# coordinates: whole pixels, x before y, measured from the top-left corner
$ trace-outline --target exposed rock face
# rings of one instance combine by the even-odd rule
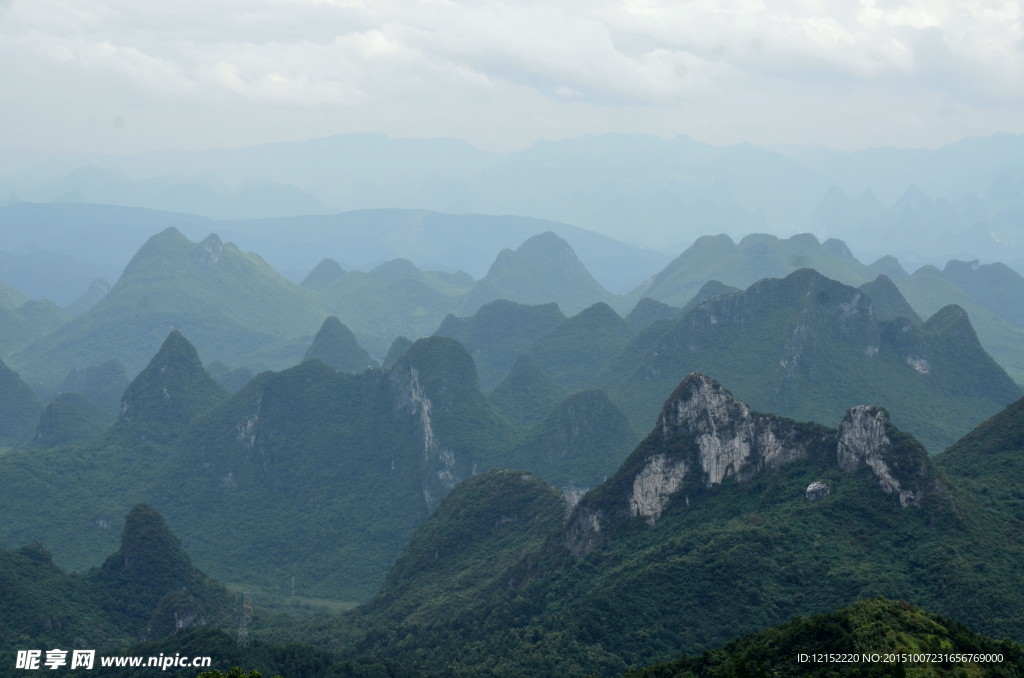
[[[720,484],[727,476],[732,475],[741,482],[765,470],[777,467],[806,456],[806,446],[798,440],[790,421],[773,416],[754,413],[715,381],[701,374],[693,373],[686,378],[667,403],[659,420],[659,427],[665,444],[680,436],[693,441],[698,451],[698,466],[704,484],[708,486]]]
[[[563,543],[572,555],[576,557],[582,556],[592,550],[600,542],[603,513],[588,506],[580,506],[573,513],[565,531]]]
[[[808,501],[816,501],[825,498],[831,494],[831,488],[829,484],[819,481],[815,481],[808,485],[805,491],[805,496]]]
[[[391,374],[392,384],[397,390],[395,403],[396,413],[401,417],[411,416],[416,423],[422,442],[422,454],[421,461],[423,498],[429,510],[433,510],[444,496],[463,479],[456,469],[456,461],[454,453],[441,443],[436,436],[432,414],[434,404],[421,382],[419,370],[411,365],[401,369],[393,370]]]
[[[203,267],[209,268],[217,264],[220,260],[223,254],[224,247],[222,242],[216,234],[210,234],[200,243],[196,247],[193,252],[193,256],[196,263]]]
[[[741,483],[810,457],[827,466],[835,463],[842,472],[852,474],[867,465],[885,493],[895,496],[900,507],[920,506],[925,493],[942,485],[932,471],[924,448],[891,426],[886,410],[871,405],[850,408],[837,431],[752,411],[720,385],[704,375],[695,373],[688,375],[665,404],[657,426],[609,482],[582,498],[571,514],[563,534],[563,545],[577,557],[594,548],[608,533],[611,526],[639,518],[653,526],[680,493],[717,485],[728,479]],[[818,480],[807,486],[804,497],[814,502],[832,494],[831,483]],[[690,505],[689,492],[679,499]]]
[[[671,461],[662,453],[651,458],[641,472],[634,478],[632,494],[630,498],[630,515],[646,517],[652,525],[665,507],[686,476],[687,468],[685,461]]]
[[[837,463],[843,472],[854,473],[863,462],[871,469],[885,492],[897,496],[901,507],[919,504],[924,488],[916,484],[911,485],[907,481],[927,474],[925,456],[905,461],[898,470],[889,453],[894,445],[887,432],[891,427],[886,410],[872,406],[857,406],[850,409],[840,425],[837,444]]]

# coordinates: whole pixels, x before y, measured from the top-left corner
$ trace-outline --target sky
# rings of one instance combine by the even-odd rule
[[[999,132],[1024,133],[1024,3],[1019,1],[777,0],[545,0],[176,0],[170,3],[129,0],[0,0],[0,148],[36,151],[133,153],[147,150],[231,147],[359,132],[378,132],[397,137],[459,137],[488,150],[510,151],[537,141],[611,132],[646,133],[668,138],[683,134],[713,144],[751,143],[772,147],[819,145],[845,150],[879,146],[930,147]]]

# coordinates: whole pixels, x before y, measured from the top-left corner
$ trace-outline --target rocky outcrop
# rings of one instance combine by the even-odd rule
[[[831,487],[828,483],[820,481],[815,481],[808,485],[805,491],[805,498],[810,501],[816,501],[825,498],[831,494]]]
[[[919,482],[931,475],[926,453],[921,447],[917,455],[903,454],[901,460],[894,459],[893,452],[894,445],[889,433],[892,427],[886,410],[873,406],[857,406],[850,409],[840,425],[836,449],[837,462],[841,470],[847,473],[854,473],[863,465],[869,467],[886,493],[896,496],[901,507],[918,506],[927,488]]]
[[[802,440],[791,421],[770,415],[755,413],[714,380],[699,373],[693,373],[687,377],[666,404],[658,423],[663,445],[669,446],[684,442],[696,448],[696,463],[692,470],[706,486],[717,485],[730,475],[740,482],[769,469],[784,465],[807,455],[807,441]]]
[[[214,266],[221,260],[224,250],[224,246],[220,238],[215,234],[211,233],[200,243],[195,248],[192,253],[193,259],[200,267],[207,268]]]
[[[397,415],[401,417],[411,417],[416,423],[422,443],[421,469],[422,473],[422,494],[428,509],[432,510],[447,493],[462,479],[456,470],[455,455],[439,441],[436,435],[432,413],[434,405],[421,382],[419,370],[411,365],[404,368],[393,370],[391,374],[392,383],[397,389],[395,401]]]
[[[694,372],[686,377],[665,404],[655,429],[611,480],[582,498],[569,517],[563,536],[563,544],[574,556],[585,554],[604,539],[615,524],[640,519],[653,526],[674,503],[690,506],[692,494],[728,481],[742,483],[804,460],[814,460],[821,469],[836,468],[844,474],[856,474],[866,467],[877,478],[882,491],[895,497],[900,507],[920,507],[928,492],[942,490],[922,446],[893,427],[885,410],[871,406],[851,407],[837,430],[754,412],[711,378]],[[832,482],[816,481],[805,487],[804,497],[813,502],[832,495]]]
[[[631,515],[645,517],[652,525],[661,514],[667,504],[686,476],[687,468],[685,461],[671,461],[662,453],[651,458],[640,473],[635,476],[633,483],[633,490],[629,500]]]

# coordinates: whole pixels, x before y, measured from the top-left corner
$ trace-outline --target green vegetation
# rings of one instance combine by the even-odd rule
[[[710,650],[740,633],[758,632],[799,615],[820,614],[875,596],[906,600],[998,637],[1024,638],[1024,577],[1018,565],[1024,552],[1019,520],[997,507],[985,508],[973,492],[947,487],[915,441],[887,424],[880,458],[919,499],[903,509],[866,464],[844,472],[837,464],[836,431],[753,413],[744,425],[741,405],[725,403],[706,416],[698,411],[666,435],[661,424],[612,478],[584,497],[564,526],[534,537],[534,547],[518,549],[516,562],[497,575],[489,560],[477,573],[448,571],[441,577],[390,576],[375,603],[358,609],[351,620],[357,627],[317,632],[346,656],[370,656],[430,675],[470,676],[617,675],[627,668]],[[752,447],[750,466],[736,465],[720,483],[707,485],[699,475],[687,477],[666,496],[663,511],[653,520],[631,513],[631,499],[646,468],[668,469],[683,459],[691,469],[703,431],[715,431],[722,445],[749,424],[759,431],[772,430],[767,448]],[[871,602],[842,613],[864,628],[848,632],[865,642],[912,650],[1005,648],[1015,669],[1020,646],[972,637],[962,628],[912,612],[892,619],[883,603]],[[745,644],[739,650],[707,653],[694,660],[712,666],[745,656],[769,658]],[[492,583],[470,599],[463,598],[450,583],[455,578]],[[446,517],[472,515],[457,503],[470,497],[456,492],[447,499]],[[682,390],[666,403],[665,417],[686,409],[680,399],[693,398],[695,392]],[[829,495],[810,501],[804,490],[816,480],[830,486]],[[775,443],[804,453],[783,452],[786,463],[770,462]],[[582,529],[594,529],[599,538],[580,551]],[[880,613],[897,632],[868,620]],[[431,518],[421,529],[444,532]],[[771,656],[774,663],[793,660],[784,652]],[[786,627],[770,638],[788,637]],[[428,601],[410,608],[406,601]],[[418,532],[411,543],[427,537]]]
[[[33,434],[33,430],[43,410],[43,404],[28,385],[22,380],[20,376],[0,360],[0,444],[19,445],[28,442]]]
[[[488,391],[509,374],[517,358],[539,338],[565,321],[565,317],[555,303],[531,306],[506,300],[497,300],[481,306],[472,316],[465,318],[448,315],[434,334],[453,338],[459,341],[471,354],[479,372],[482,390]]]
[[[49,553],[37,543],[12,551],[0,549],[0,575],[5,583],[5,595],[0,598],[0,650],[6,655],[16,649],[50,647],[83,647],[109,649],[143,638],[161,638],[196,625],[230,623],[231,600],[227,591],[193,567],[177,540],[167,529],[161,517],[148,506],[138,505],[127,516],[120,550],[108,558],[103,567],[80,574],[66,574],[55,566]]]
[[[697,293],[683,308],[677,315],[676,319],[681,318],[705,301],[742,291],[740,289],[732,286],[726,285],[716,280],[711,280],[704,284]]]
[[[846,256],[841,256],[809,234],[803,234],[784,239],[765,234],[752,234],[735,243],[727,235],[703,236],[661,271],[629,294],[628,298],[637,300],[646,296],[680,308],[686,305],[704,284],[713,280],[735,288],[744,289],[761,279],[784,277],[799,269],[812,268],[828,278],[854,285],[864,284],[876,276],[864,272],[864,267],[846,251]]]
[[[584,388],[601,369],[626,346],[632,336],[630,329],[611,307],[604,303],[597,303],[566,320],[535,340],[526,353],[549,378],[570,392]]]
[[[1020,390],[982,349],[964,313],[950,307],[918,328],[908,319],[877,321],[870,301],[862,292],[826,278],[811,270],[801,270],[782,279],[762,280],[744,292],[709,300],[696,307],[671,329],[656,325],[636,337],[593,384],[603,387],[628,416],[635,431],[650,427],[664,397],[686,374],[697,370],[732,386],[733,391],[756,408],[799,419],[826,423],[840,420],[847,408],[860,403],[884,406],[901,428],[913,434],[932,452],[940,451],[1020,395]]]
[[[1004,511],[1024,522],[1024,492],[1020,480],[1024,475],[1024,399],[1017,401],[979,426],[937,458],[936,463],[956,485],[967,490],[985,506],[992,510]]]
[[[515,425],[522,427],[530,427],[540,423],[567,394],[566,390],[545,375],[528,355],[519,355],[507,376],[497,385],[488,397],[489,402],[506,418]]]
[[[644,297],[637,302],[629,313],[624,319],[628,327],[635,333],[657,321],[681,317],[680,309],[658,301],[649,297]]]
[[[510,464],[507,451],[519,439],[480,393],[472,359],[455,340],[439,336],[415,342],[389,372],[373,369],[357,375],[338,372],[317,360],[277,373],[263,373],[230,398],[203,369],[195,349],[176,331],[126,391],[124,410],[118,422],[92,445],[12,452],[0,458],[0,476],[11,488],[1,509],[3,542],[11,545],[37,538],[46,542],[64,566],[82,568],[94,565],[115,545],[108,525],[137,502],[148,502],[160,510],[204,569],[223,579],[261,587],[279,595],[288,591],[294,576],[298,595],[353,601],[371,596],[415,527],[454,485],[476,472]]]
[[[62,393],[50,402],[42,413],[31,441],[31,445],[46,448],[50,448],[71,445],[86,445],[98,437],[106,428],[109,423],[109,415],[83,396],[74,393]]]
[[[358,343],[350,330],[335,316],[329,316],[324,322],[304,356],[303,361],[315,359],[319,360],[339,371],[346,372],[359,373],[370,367],[379,366]]]
[[[288,282],[256,255],[245,253],[211,235],[196,245],[172,227],[150,238],[134,257],[110,292],[94,306],[11,358],[18,368],[44,383],[54,385],[61,382],[72,368],[81,369],[117,358],[131,375],[145,366],[169,332],[175,328],[191,338],[207,358],[236,363],[239,356],[256,351],[274,341],[312,333],[323,316],[313,292]]]
[[[997,315],[963,291],[940,270],[932,266],[924,266],[907,279],[898,283],[900,290],[909,303],[924,317],[930,316],[946,305],[957,304],[969,314],[970,320],[986,350],[1017,383],[1024,383],[1024,329],[1015,326]]]
[[[319,290],[319,303],[329,313],[337,316],[353,329],[361,345],[374,355],[383,355],[396,336],[420,337],[428,335],[436,328],[447,314],[460,307],[468,288],[444,275],[420,271],[407,261],[392,267],[389,262],[369,273],[353,271],[345,272]]]
[[[382,366],[385,369],[391,369],[400,357],[405,354],[412,345],[413,341],[404,336],[397,336],[394,340],[389,348]]]
[[[872,301],[872,308],[877,319],[882,321],[903,318],[911,320],[913,324],[919,325],[923,322],[918,315],[902,295],[891,279],[884,275],[879,275],[876,279],[859,287]]]
[[[0,282],[0,357],[6,358],[27,346],[33,341],[57,329],[70,318],[67,314],[50,301],[36,300],[29,300],[12,288]]]
[[[125,391],[122,401],[121,414],[112,430],[113,434],[160,443],[168,443],[179,434],[193,417],[208,410],[227,397],[227,391],[206,372],[193,345],[175,329],[169,335],[149,364],[131,383]]]
[[[721,647],[694,657],[688,657],[652,667],[627,671],[624,678],[734,678],[740,676],[803,676],[824,678],[834,676],[916,676],[931,678],[963,676],[1016,677],[1024,670],[1024,647],[1009,640],[994,640],[981,636],[959,623],[927,612],[907,604],[879,597],[859,602],[831,613],[795,620],[770,629],[734,640]],[[929,654],[940,655],[955,654],[1000,656],[1002,661],[929,661]],[[823,654],[855,657],[879,655],[883,661],[814,661],[814,657]],[[919,655],[925,661],[902,661],[902,655]]]
[[[1018,328],[1024,328],[1024,277],[1006,265],[999,262],[981,265],[976,261],[968,262],[952,260],[947,263],[942,272],[944,276],[972,299],[991,312]]]
[[[517,463],[531,470],[546,481],[562,488],[581,491],[598,485],[616,470],[638,441],[624,414],[612,404],[603,390],[592,390],[577,393],[560,402],[509,455]]]
[[[123,365],[115,359],[102,364],[79,369],[74,367],[58,388],[58,393],[77,393],[104,410],[113,418],[120,413],[122,396],[130,383]]]
[[[507,249],[500,252],[485,277],[478,282],[468,294],[463,307],[465,312],[472,312],[484,304],[500,299],[505,299],[524,304],[538,305],[555,302],[564,313],[575,314],[598,302],[609,302],[613,298],[589,273],[568,243],[550,231],[529,238],[514,251]]]

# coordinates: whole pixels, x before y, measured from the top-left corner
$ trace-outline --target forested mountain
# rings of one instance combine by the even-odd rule
[[[874,283],[879,275],[884,275],[896,285],[905,301],[896,301],[891,291],[874,290],[883,294],[878,302],[887,319],[897,313],[908,313],[928,317],[949,304],[957,304],[967,312],[983,346],[1018,383],[1024,383],[1024,329],[1014,324],[1017,293],[1023,288],[1021,276],[1007,267],[950,261],[943,271],[926,265],[909,276],[890,255],[866,266],[857,260],[842,241],[831,239],[820,243],[814,236],[803,234],[784,239],[764,234],[752,234],[736,243],[726,235],[701,237],[660,272],[630,292],[626,299],[634,304],[646,296],[670,305],[681,307],[697,298],[702,286],[710,282],[743,289],[764,278],[782,278],[799,269],[811,268],[831,279],[856,287]],[[887,308],[892,298],[897,307]]]
[[[0,361],[0,445],[10,446],[26,443],[31,436],[34,424],[43,410],[43,404],[19,375]]]
[[[355,601],[371,595],[411,532],[457,482],[493,467],[532,467],[555,483],[578,488],[590,487],[611,472],[635,441],[624,416],[601,394],[579,394],[550,409],[524,440],[481,394],[472,358],[457,341],[442,336],[415,341],[387,370],[369,369],[358,374],[340,372],[315,359],[287,370],[260,374],[231,397],[205,370],[193,346],[175,330],[154,358],[125,391],[118,422],[92,442],[84,431],[61,429],[52,410],[38,431],[39,446],[0,457],[0,477],[15,487],[2,510],[7,519],[3,543],[16,543],[29,535],[48,543],[61,564],[85,567],[111,546],[109,526],[117,513],[142,500],[164,513],[203,567],[226,581],[245,581],[276,590],[293,575],[304,593]],[[32,509],[45,496],[46,512]]]
[[[0,282],[0,357],[6,358],[15,352],[23,348],[36,339],[60,327],[68,319],[68,315],[51,302],[44,300],[30,300],[14,288]]]
[[[525,352],[544,373],[563,388],[572,391],[584,388],[596,373],[624,348],[632,336],[632,332],[622,318],[606,303],[597,303],[567,319],[536,339]]]
[[[1024,647],[1009,640],[993,640],[976,634],[962,624],[924,611],[906,603],[876,598],[859,602],[831,613],[796,619],[776,627],[734,640],[709,652],[642,669],[627,671],[624,678],[726,678],[767,675],[820,677],[833,676],[890,676],[913,675],[935,678],[960,675],[1007,677],[1018,675],[1024,663]],[[951,649],[969,656],[966,662],[943,662],[940,657]],[[880,661],[823,661],[823,649],[834,658],[878,657]]]
[[[44,383],[58,384],[72,367],[81,369],[117,358],[131,375],[141,369],[173,328],[193,337],[205,356],[236,365],[240,355],[256,351],[275,341],[313,333],[322,319],[312,293],[284,279],[256,255],[244,253],[212,234],[196,245],[172,227],[152,237],[136,254],[110,292],[93,307],[19,353],[12,361]]]
[[[142,504],[132,507],[124,519],[119,549],[101,565],[83,574],[65,574],[54,564],[50,554],[38,542],[15,550],[0,549],[0,565],[5,585],[0,607],[0,651],[12,661],[3,667],[4,676],[13,666],[14,650],[27,648],[100,648],[108,650],[144,639],[159,639],[196,626],[232,624],[233,602],[226,589],[195,568],[176,537],[168,529],[161,516],[150,507]]]
[[[466,317],[447,316],[434,334],[454,338],[464,345],[473,357],[479,371],[481,386],[485,391],[489,390],[508,374],[517,358],[540,337],[564,321],[565,317],[557,304],[549,303],[532,306],[505,300],[496,300],[481,306],[473,315]]]
[[[689,375],[666,402],[656,427],[612,477],[583,497],[564,523],[559,517],[564,509],[525,476],[488,474],[459,486],[417,532],[377,597],[354,613],[353,622],[365,629],[363,637],[337,643],[347,655],[363,654],[435,675],[616,675],[626,668],[710,649],[739,633],[759,631],[800,614],[819,614],[877,595],[906,600],[996,636],[1023,637],[1018,560],[1024,549],[1017,519],[1003,502],[943,476],[914,439],[893,427],[883,409],[867,406],[851,407],[836,430],[754,412],[711,379],[697,374]],[[966,631],[898,606],[873,601],[836,614],[835,619],[862,619],[835,641],[844,649],[873,616],[901,628],[904,646],[920,651],[947,633],[958,636]],[[782,664],[795,658],[769,652],[764,635],[700,658],[703,667],[744,659]],[[1016,667],[1020,647],[973,639],[972,646],[1002,649]],[[767,633],[796,642],[791,625]],[[1000,460],[977,457],[975,465],[995,471]],[[500,515],[511,519],[472,523],[480,516]]]
[[[559,406],[516,455],[485,436],[507,437],[476,388],[471,359],[454,340],[438,337],[414,343],[390,370],[345,375],[314,360],[287,371],[261,375],[239,393],[186,423],[172,411],[163,423],[181,429],[176,444],[159,446],[136,437],[158,413],[132,404],[140,395],[167,392],[169,402],[206,393],[198,359],[180,336],[173,335],[127,393],[128,408],[102,446],[58,451],[71,474],[58,480],[79,514],[89,505],[73,477],[94,488],[106,463],[123,476],[113,445],[126,444],[136,473],[154,474],[154,497],[176,515],[188,547],[229,577],[289,566],[277,554],[303,561],[302,576],[347,572],[347,581],[330,583],[332,592],[354,587],[353,559],[369,560],[389,529],[389,516],[420,517],[406,547],[396,538],[393,566],[377,596],[349,616],[332,620],[268,619],[264,631],[271,639],[320,641],[336,658],[295,647],[288,660],[267,645],[245,657],[316,663],[328,675],[358,675],[356,665],[419,675],[616,675],[627,668],[711,649],[739,633],[760,631],[800,614],[819,614],[876,595],[907,600],[995,636],[1024,637],[1019,509],[1009,482],[1020,402],[1003,411],[933,462],[914,439],[896,429],[878,406],[853,406],[835,429],[754,412],[711,378],[690,374],[666,401],[654,430],[611,476],[583,497],[568,514],[564,493],[527,471],[479,472],[501,457],[520,468],[558,463],[565,436],[583,435],[580,454],[592,454],[613,435],[614,407],[599,393],[578,394]],[[151,509],[133,509],[121,551],[92,576],[100,585],[131,589],[131,619],[148,619],[149,629],[204,600],[227,600],[199,576]],[[1019,646],[977,638],[961,627],[875,601],[836,614],[854,625],[835,642],[847,642],[879,615],[914,651],[931,649],[939,634],[1017,659]],[[790,638],[791,626],[653,671],[751,665],[787,661],[765,649],[768,638]],[[0,474],[27,494],[39,491],[9,472],[20,466],[37,474],[53,466],[44,452],[38,459],[14,453],[0,459]],[[101,629],[111,629],[108,612],[85,599],[79,609]],[[190,595],[163,599],[153,590],[182,579]],[[49,564],[49,589],[80,597]],[[147,647],[172,652],[200,636],[184,636]],[[60,520],[60,497],[47,507],[46,521]],[[115,484],[104,487],[104,502],[125,491]],[[372,434],[373,455],[358,453]],[[146,572],[145,585],[133,583],[132,572]],[[213,648],[224,640],[202,632]],[[933,633],[916,641],[923,624]]]
[[[521,426],[531,426],[541,421],[567,394],[566,390],[540,370],[529,356],[520,355],[505,378],[495,387],[488,397],[493,406],[512,423]]]
[[[593,382],[604,387],[637,429],[654,419],[663,394],[688,372],[698,370],[732,384],[736,393],[756,407],[799,419],[827,422],[839,418],[846,407],[865,402],[887,407],[901,427],[917,436],[933,452],[939,452],[984,419],[1021,395],[1020,389],[980,346],[965,312],[954,305],[941,309],[919,327],[911,319],[878,320],[868,295],[809,270],[800,270],[782,279],[764,279],[743,292],[715,298],[700,304],[670,328],[663,325],[660,335],[641,334],[632,340],[639,348],[627,347],[607,371]]]
[[[303,362],[314,359],[319,360],[339,371],[358,373],[363,371],[369,367],[377,367],[376,363],[359,344],[349,328],[344,325],[336,316],[329,316],[324,322],[303,357]]]
[[[764,647],[793,634],[793,625],[712,652],[733,637],[879,596],[909,601],[995,637],[1024,638],[1020,476],[1021,422],[1019,295],[1024,280],[1008,267],[955,260],[908,275],[892,257],[864,266],[839,240],[705,237],[627,297],[608,294],[561,235],[546,231],[499,253],[485,276],[423,269],[410,259],[392,257],[363,272],[324,257],[299,286],[260,259],[211,234],[197,244],[171,227],[148,239],[107,294],[73,318],[8,288],[0,288],[0,310],[49,320],[32,325],[28,342],[0,366],[0,544],[45,543],[0,554],[12,581],[65,598],[110,639],[162,635],[208,596],[214,610],[226,594],[193,568],[274,599],[328,599],[330,606],[368,601],[346,618],[263,618],[266,640],[317,642],[320,650],[294,650],[324,675],[601,675],[692,656],[650,671],[724,672],[782,666]],[[915,648],[960,641],[998,647],[928,615],[875,600],[809,623],[856,645],[871,614],[889,621]],[[226,637],[202,630],[187,639],[223,645]],[[120,590],[132,611],[108,617]],[[120,552],[115,524],[130,515]],[[263,647],[280,667],[288,651]],[[405,214],[410,243],[422,238]],[[53,563],[65,567],[92,573],[64,576]]]
[[[831,240],[821,243],[811,234],[803,234],[784,239],[764,234],[752,234],[735,243],[728,235],[702,236],[656,275],[632,291],[628,297],[635,300],[647,296],[681,308],[694,297],[701,286],[712,280],[742,289],[764,278],[785,276],[798,269],[811,268],[827,277],[849,284],[860,285],[872,279],[865,271],[865,266],[859,262],[841,241]]]
[[[553,233],[547,232],[529,238],[515,250],[502,250],[486,274],[468,294],[465,309],[472,311],[486,303],[499,299],[506,299],[533,305],[556,302],[565,313],[574,314],[597,302],[611,301],[611,295],[592,277],[568,243]]]

